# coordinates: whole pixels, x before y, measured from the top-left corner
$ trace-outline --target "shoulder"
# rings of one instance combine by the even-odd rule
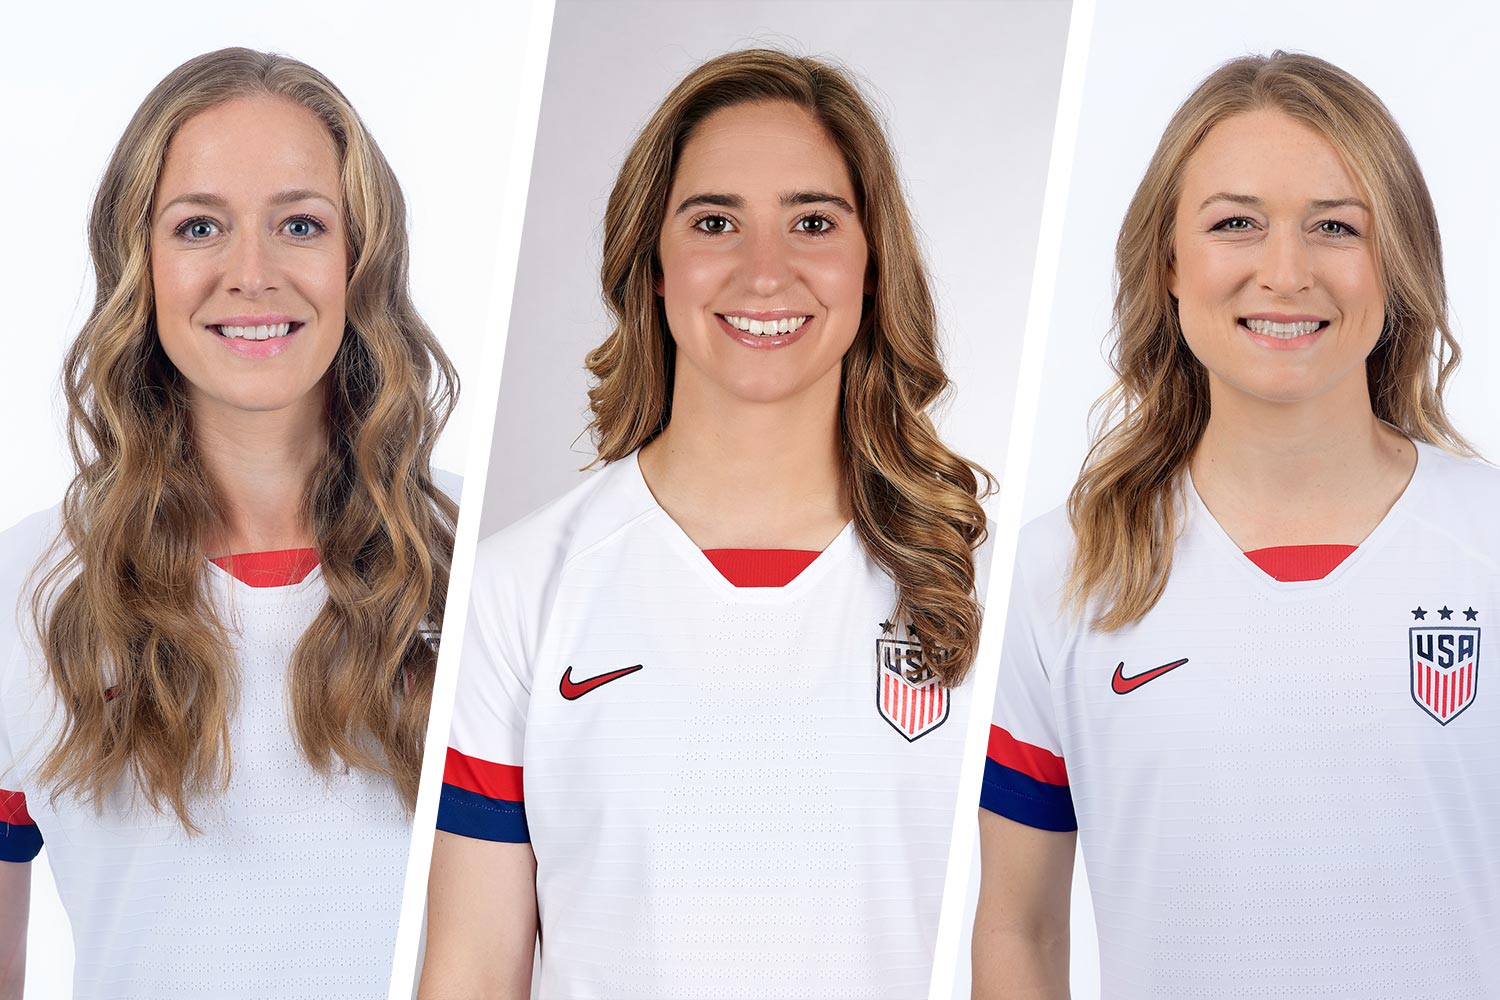
[[[557,578],[572,560],[606,542],[657,509],[636,467],[634,455],[589,474],[580,485],[480,542],[476,555],[475,586],[510,584],[528,589],[542,587]]]
[[[1018,536],[1016,558],[1016,575],[1024,575],[1034,583],[1049,582],[1059,587],[1066,575],[1068,565],[1073,553],[1075,538],[1065,505],[1061,505],[1024,525]]]
[[[1434,446],[1419,443],[1414,486],[1418,487],[1412,508],[1416,517],[1444,534],[1462,539],[1469,545],[1485,545],[1492,549],[1500,548],[1500,523],[1493,514],[1500,505],[1500,469],[1478,459],[1455,455]]]
[[[1500,469],[1478,458],[1457,455],[1436,446],[1418,442],[1416,446],[1418,453],[1418,474],[1444,492],[1455,488],[1476,491],[1485,497],[1500,496]]]
[[[49,561],[61,552],[56,549],[61,527],[61,507],[57,506],[31,515],[0,533],[0,636],[12,637],[19,633],[20,623],[29,613],[30,600],[47,566],[42,565],[44,557]]]

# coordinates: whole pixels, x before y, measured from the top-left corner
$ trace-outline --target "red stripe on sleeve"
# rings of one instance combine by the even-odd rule
[[[520,803],[524,801],[522,767],[496,763],[465,755],[450,747],[447,751],[443,781],[447,784],[491,798]]]
[[[28,812],[24,793],[0,789],[0,822],[16,825],[35,825]]]
[[[991,726],[987,756],[998,764],[1024,774],[1036,780],[1053,785],[1068,786],[1068,779],[1063,758],[1042,748],[1017,740],[1001,727]]]

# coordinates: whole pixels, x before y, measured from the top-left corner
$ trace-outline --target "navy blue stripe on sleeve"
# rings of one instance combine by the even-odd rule
[[[986,759],[980,803],[981,808],[1034,828],[1055,831],[1076,831],[1077,823],[1069,786],[1046,783],[990,760]]]
[[[32,861],[42,849],[43,839],[37,826],[33,824],[14,824],[0,821],[0,861],[23,863]]]
[[[501,842],[528,843],[530,838],[523,804],[489,797],[445,783],[441,788],[436,825],[439,830],[471,838]]]

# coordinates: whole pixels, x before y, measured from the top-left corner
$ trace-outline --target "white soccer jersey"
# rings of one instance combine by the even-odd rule
[[[43,839],[75,939],[75,997],[156,1000],[219,998],[368,998],[386,995],[408,846],[410,823],[391,780],[360,772],[318,775],[303,758],[290,723],[286,676],[293,648],[328,596],[318,570],[293,586],[252,589],[210,564],[208,585],[226,619],[239,668],[237,709],[232,719],[232,778],[226,793],[194,806],[201,834],[187,835],[172,814],[152,813],[124,786],[99,811],[36,784],[35,767],[55,741],[60,722],[31,628],[25,577],[57,530],[56,514],[36,515],[0,536],[0,787],[26,795],[24,809],[0,806],[0,859],[29,861]]]
[[[465,836],[532,843],[542,932],[541,996],[552,998],[845,998],[926,996],[969,700],[966,686],[948,692],[924,674],[918,645],[888,621],[896,591],[848,528],[792,582],[781,588],[736,589],[654,501],[633,457],[611,465],[559,500],[482,544],[477,562],[438,826]]]
[[[1500,699],[1483,678],[1480,635],[1500,622],[1500,471],[1419,444],[1415,477],[1377,529],[1325,579],[1278,583],[1243,555],[1188,488],[1186,521],[1163,598],[1141,621],[1111,634],[1059,616],[1060,593],[1074,541],[1062,510],[1024,530],[1016,565],[982,807],[1039,828],[1079,830],[1097,922],[1103,991],[1106,998],[1348,998],[1352,1000],[1450,1000],[1500,998]]]

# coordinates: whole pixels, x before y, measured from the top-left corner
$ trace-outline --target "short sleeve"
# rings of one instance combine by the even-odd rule
[[[1066,546],[1071,544],[1071,534],[1057,540],[1056,525],[1036,522],[1023,532],[1015,567],[1002,647],[993,721],[989,736],[980,803],[982,808],[1031,827],[1058,832],[1078,829],[1055,714],[1049,671],[1061,647],[1061,567],[1066,565]]]
[[[23,863],[32,861],[41,850],[43,839],[36,824],[29,814],[24,792],[15,787],[21,783],[16,771],[5,720],[4,706],[0,704],[0,861]]]
[[[24,789],[25,779],[17,766],[9,726],[19,685],[18,667],[28,662],[27,646],[22,636],[22,621],[25,615],[23,584],[42,549],[55,532],[54,518],[48,512],[31,517],[0,534],[0,620],[0,861],[23,863],[32,861],[41,850],[43,839],[38,827],[28,812]]]
[[[524,804],[523,755],[525,724],[530,698],[531,654],[525,637],[534,633],[535,599],[518,580],[520,567],[508,564],[512,551],[499,536],[480,545],[458,672],[457,689],[437,819],[438,830],[482,840],[522,843],[529,840]],[[543,581],[532,581],[532,587],[539,588]]]
[[[0,861],[23,863],[32,861],[40,852],[43,842],[41,834],[28,812],[24,793],[0,787]]]

